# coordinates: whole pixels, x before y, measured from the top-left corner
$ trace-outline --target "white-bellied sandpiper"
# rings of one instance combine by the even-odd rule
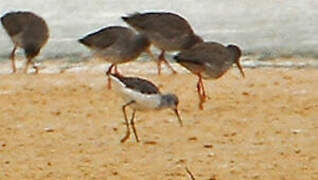
[[[179,101],[177,96],[173,94],[163,94],[159,91],[158,87],[149,81],[141,78],[135,77],[125,77],[118,74],[109,74],[114,83],[114,89],[122,96],[126,103],[121,107],[124,115],[125,121],[127,127],[126,134],[121,140],[122,144],[128,139],[130,135],[130,131],[129,124],[126,111],[126,107],[128,106],[132,108],[133,112],[132,116],[130,120],[130,124],[131,126],[137,142],[139,142],[139,140],[135,126],[134,120],[136,111],[157,110],[168,108],[171,108],[175,112],[181,127],[183,124],[179,114],[178,109],[177,109]]]

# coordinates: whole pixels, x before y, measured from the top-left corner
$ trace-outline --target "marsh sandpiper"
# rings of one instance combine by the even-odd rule
[[[122,107],[122,109],[124,116],[127,129],[126,134],[121,140],[122,144],[128,139],[130,135],[130,130],[126,110],[127,105],[133,109],[133,113],[130,122],[136,141],[139,142],[139,140],[135,126],[134,120],[136,111],[159,110],[163,109],[170,108],[174,111],[178,119],[180,126],[183,126],[183,124],[177,108],[179,102],[178,97],[174,94],[163,94],[159,91],[158,87],[151,82],[147,80],[137,77],[125,77],[118,74],[110,74],[110,76],[114,82],[114,86],[116,91],[123,97],[125,103]]]

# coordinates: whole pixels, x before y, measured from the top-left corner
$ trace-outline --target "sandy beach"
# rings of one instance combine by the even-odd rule
[[[136,143],[133,134],[125,144],[119,143],[126,129],[121,108],[124,102],[115,92],[106,88],[107,79],[102,72],[83,71],[33,75],[17,74],[0,74],[0,180],[58,180],[93,180],[116,179],[134,180],[138,179],[177,180],[191,180],[185,170],[187,166],[198,180],[232,180],[242,179],[313,180],[318,179],[318,70],[313,68],[290,69],[286,68],[267,68],[245,69],[246,79],[241,78],[238,70],[234,68],[218,80],[204,81],[209,98],[203,111],[199,110],[196,89],[197,78],[189,73],[180,73],[176,75],[165,73],[161,77],[154,74],[130,74],[145,77],[159,86],[162,92],[172,92],[178,94],[180,101],[179,109],[185,126],[180,128],[173,111],[167,110],[156,112],[136,112],[136,126],[141,143]],[[142,65],[156,67],[152,62]]]

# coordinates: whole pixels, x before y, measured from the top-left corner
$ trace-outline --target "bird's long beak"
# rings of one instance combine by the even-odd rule
[[[175,108],[174,111],[178,119],[179,123],[182,128],[183,124],[183,123],[180,116],[177,108]]]
[[[239,58],[236,62],[237,67],[238,67],[243,78],[245,78],[245,74],[241,65],[240,66]]]

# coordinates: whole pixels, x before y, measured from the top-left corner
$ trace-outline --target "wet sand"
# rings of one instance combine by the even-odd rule
[[[180,128],[174,113],[169,110],[154,112],[136,112],[136,125],[141,143],[136,143],[133,134],[125,144],[119,143],[126,131],[121,107],[123,102],[116,92],[106,89],[106,80],[104,73],[87,71],[52,74],[26,75],[21,74],[0,76],[0,179],[12,180],[23,179],[41,180],[46,179],[52,180],[61,179],[71,180],[130,179],[172,179],[190,179],[185,170],[187,166],[197,179],[223,180],[230,179],[249,179],[310,180],[318,179],[318,69],[257,68],[259,69],[246,69],[246,78],[242,79],[237,69],[233,69],[217,81],[204,81],[209,97],[204,111],[199,111],[196,89],[196,77],[188,73],[173,75],[166,73],[162,76],[141,74],[160,86],[161,92],[172,92],[179,95],[180,103],[180,112],[185,126]]]

